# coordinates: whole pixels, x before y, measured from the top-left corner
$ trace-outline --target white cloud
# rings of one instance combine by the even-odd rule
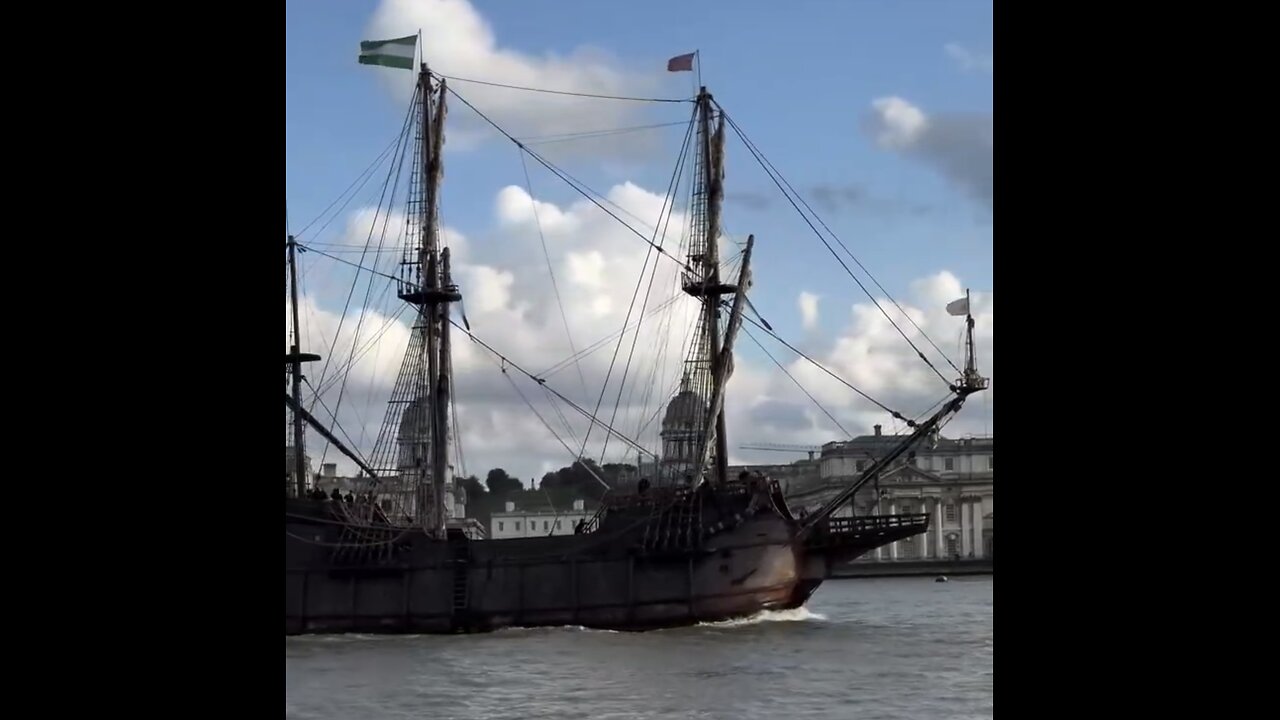
[[[803,327],[807,330],[812,330],[817,326],[818,318],[818,308],[819,296],[803,290],[799,295],[798,302],[802,317]]]
[[[496,191],[493,228],[479,234],[503,252],[486,253],[460,239],[472,257],[454,265],[470,323],[476,334],[531,372],[543,373],[571,354],[532,217],[519,211],[532,200],[517,187]],[[466,471],[481,475],[499,466],[527,480],[546,466],[563,467],[571,458],[511,386],[510,379],[576,452],[587,422],[565,404],[556,403],[572,429],[567,433],[542,388],[511,370],[504,376],[495,360],[458,331],[453,334],[456,396]],[[648,246],[584,200],[570,205],[539,204],[539,217],[555,219],[546,240],[575,345],[580,351],[621,329]],[[946,390],[873,305],[851,305],[848,326],[814,355],[834,371],[893,408],[914,416],[941,397]],[[639,434],[637,428],[664,404],[679,380],[687,335],[696,318],[697,304],[680,293],[675,264],[662,259],[647,307],[651,309],[676,296],[671,312],[645,318],[614,425],[652,450],[658,450],[658,418]],[[726,409],[732,460],[779,461],[779,457],[739,450],[737,446],[757,442],[815,444],[841,436],[830,421],[773,365],[756,366],[740,355],[730,383]],[[340,415],[343,426],[367,453],[379,429],[409,335],[407,315],[387,332],[388,341],[363,357],[348,381]],[[963,323],[945,313],[945,304],[963,294],[959,280],[946,272],[915,282],[904,309],[959,364],[958,342]],[[788,368],[851,432],[867,432],[876,422],[894,428],[885,414],[800,359]],[[594,409],[616,345],[611,339],[581,362],[582,380],[572,364],[546,374],[549,385],[589,410]],[[310,336],[307,350],[327,354],[347,288],[332,286],[319,309],[313,297],[304,298],[304,317],[311,327],[321,329],[322,343]],[[612,187],[607,196],[643,219],[656,220],[663,198],[630,183]],[[992,295],[974,294],[982,370],[991,373]],[[631,333],[621,347],[601,410],[603,420],[612,417],[619,379],[631,350]],[[981,428],[991,398],[972,401],[953,428]],[[340,360],[348,356],[359,309],[354,305],[333,354]],[[931,358],[938,355],[887,302],[897,322]],[[361,344],[385,325],[387,310],[364,321]],[[785,364],[788,352],[763,336],[757,336]],[[586,452],[597,457],[603,435],[597,427]],[[622,442],[612,440],[606,461],[621,459]],[[675,243],[685,220],[677,215],[669,226]],[[327,459],[350,471],[351,465],[331,450]],[[811,296],[816,321],[817,296],[804,293],[799,301],[803,309]],[[330,408],[337,404],[336,388],[324,397]],[[942,359],[933,360],[939,369],[954,374]],[[392,296],[385,308],[398,308]]]
[[[929,338],[959,367],[963,367],[963,319],[946,314],[945,304],[964,295],[959,279],[945,271],[911,283],[911,301],[900,301],[906,316],[884,298],[879,298],[880,304],[897,325],[930,360],[942,377],[925,365],[881,311],[869,302],[852,305],[850,323],[819,360],[835,373],[895,411],[914,418],[947,394],[946,381],[954,381],[959,374],[929,342]],[[852,432],[864,432],[877,422],[891,427],[883,412],[802,359],[792,362],[790,371],[844,423],[846,417],[853,426],[845,425]],[[989,378],[993,371],[993,294],[972,293],[979,370]],[[974,396],[952,425],[951,431],[978,432],[991,427],[992,390],[986,390],[987,397]]]
[[[992,210],[994,190],[993,171],[993,113],[973,114],[946,114],[928,115],[922,109],[899,97],[885,97],[872,101],[873,114],[867,128],[882,147],[918,159],[932,167],[962,191]]]
[[[917,107],[899,97],[888,97],[874,100],[872,104],[879,116],[882,125],[876,140],[883,146],[892,149],[905,149],[915,144],[927,129],[928,122],[923,112]]]
[[[651,97],[660,94],[661,58],[657,58],[652,72],[635,73],[624,69],[619,62],[600,50],[581,46],[564,56],[555,53],[529,54],[503,45],[487,21],[468,0],[383,0],[374,12],[366,32],[370,38],[388,38],[414,34],[421,28],[426,58],[431,69],[439,74],[516,86],[603,95]],[[451,86],[480,110],[517,137],[568,133],[632,125],[647,106],[642,103],[602,100],[513,90],[457,81]],[[449,98],[452,118],[463,121],[464,132],[452,136],[468,143],[483,123],[454,98]],[[408,101],[414,83],[404,70],[382,70],[399,98]],[[636,144],[611,142],[604,143],[619,148]],[[491,130],[478,137],[494,137]]]

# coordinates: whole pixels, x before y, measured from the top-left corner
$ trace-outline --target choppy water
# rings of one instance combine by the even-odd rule
[[[345,636],[286,639],[286,717],[353,720],[390,718],[612,720],[642,718],[784,719],[789,718],[956,720],[993,717],[993,580],[990,576],[936,583],[930,578],[827,581],[803,610],[769,613],[746,620],[637,634],[567,628],[501,631],[479,636]]]

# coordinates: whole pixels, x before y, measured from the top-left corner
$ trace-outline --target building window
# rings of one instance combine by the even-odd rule
[[[555,524],[555,529],[559,530],[560,528],[561,530],[561,521],[556,519]]]
[[[944,461],[944,467],[946,471],[954,471],[954,458],[947,457]]]
[[[521,527],[521,523],[518,521],[516,522],[515,523],[515,529],[516,531],[520,531]]]
[[[543,525],[543,529],[544,531],[549,530],[549,521],[544,520]]]
[[[864,470],[866,462],[865,460],[856,460],[855,467],[857,472],[861,472]]]
[[[956,506],[953,504],[946,504],[944,507],[944,514],[946,522],[956,522]]]
[[[993,471],[994,467],[994,461],[993,456],[988,456],[988,469]]]
[[[910,504],[903,504],[901,507],[901,514],[910,514],[914,511],[914,506]],[[909,539],[903,542],[910,542],[910,539]]]
[[[958,546],[957,548],[958,541],[956,537],[952,536],[948,536],[946,540],[946,547],[948,556],[954,556],[958,555]]]
[[[503,532],[504,528],[504,523],[503,521],[499,521],[498,526],[498,530]]]

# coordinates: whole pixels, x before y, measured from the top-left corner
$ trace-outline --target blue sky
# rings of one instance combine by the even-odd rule
[[[499,49],[528,58],[603,58],[602,63],[663,98],[692,96],[692,74],[664,72],[667,58],[696,49],[701,53],[703,82],[752,139],[898,301],[912,301],[911,283],[947,270],[976,292],[991,293],[993,282],[991,146],[993,20],[991,2],[823,0],[704,2],[657,0],[635,3],[568,0],[523,3],[476,0],[470,4],[490,29]],[[295,230],[318,216],[398,133],[406,103],[389,88],[389,81],[411,86],[413,73],[360,66],[356,61],[359,41],[414,33],[418,27],[393,27],[398,9],[356,0],[289,0],[286,4],[286,177],[290,227]],[[783,335],[820,352],[850,326],[850,305],[868,300],[836,264],[735,138],[727,147],[727,195],[769,197],[766,207],[727,201],[724,226],[734,235],[757,234],[754,303]],[[516,148],[490,134],[485,141],[456,143],[447,148],[444,223],[473,239],[472,253],[499,253],[492,230],[495,194],[504,186],[525,184]],[[619,158],[567,157],[555,161],[599,191],[626,180],[660,193],[675,161],[682,127],[645,133],[659,151]],[[883,140],[890,122],[872,103],[895,97],[928,118],[929,131],[895,147]],[[484,63],[466,63],[466,52],[453,48],[436,53],[428,40],[427,61],[452,62],[442,72],[483,79]],[[688,104],[637,107],[624,125],[686,120]],[[563,206],[577,196],[531,162],[536,197]],[[796,296],[802,289],[823,297],[816,333],[803,330]],[[517,109],[495,115],[518,136],[526,128]],[[324,234],[303,241],[341,242],[342,221],[335,221]],[[454,101],[449,121],[468,122],[469,111]],[[342,298],[316,298],[319,305],[340,311]],[[986,194],[970,191],[975,163]],[[934,340],[947,349],[955,345],[950,331]],[[463,97],[471,97],[476,86],[454,84]],[[972,142],[975,127],[987,140]]]

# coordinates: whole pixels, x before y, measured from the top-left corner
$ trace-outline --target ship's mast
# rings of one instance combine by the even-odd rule
[[[980,375],[976,368],[976,350],[974,340],[974,331],[975,323],[972,313],[972,305],[970,291],[966,289],[965,305],[967,330],[966,345],[966,360],[960,385],[965,388],[969,388],[971,393],[987,388],[988,380]]]
[[[699,114],[699,167],[701,171],[695,182],[694,225],[683,289],[688,294],[699,299],[702,305],[698,339],[691,362],[695,379],[694,386],[701,396],[711,400],[721,394],[717,385],[721,382],[721,339],[719,329],[721,295],[736,293],[737,287],[721,282],[719,271],[718,239],[723,191],[723,165],[724,117],[720,116],[713,131],[712,124],[712,95],[702,86],[697,99]],[[719,408],[709,407],[708,412],[714,415],[715,468],[712,474],[713,481],[723,481],[727,475],[727,444],[722,403]],[[700,452],[695,457],[705,458],[712,438],[704,431],[698,439]],[[702,428],[709,425],[708,419],[698,418],[696,424]],[[700,472],[706,465],[701,465],[693,470]]]
[[[290,287],[292,326],[292,340],[290,350],[286,357],[286,365],[291,369],[291,395],[294,408],[301,408],[301,397],[302,363],[318,360],[320,356],[300,352],[300,328],[298,310],[296,256],[296,242],[294,236],[288,236],[287,241],[288,261],[290,277]],[[306,493],[306,466],[303,425],[303,415],[295,409],[293,417],[294,483],[293,489],[296,497],[304,497]]]
[[[412,277],[419,282],[402,284],[400,298],[418,307],[418,321],[413,329],[422,336],[417,348],[426,355],[417,362],[412,395],[414,404],[409,425],[414,457],[419,459],[413,468],[414,480],[415,515],[427,532],[444,537],[449,513],[445,503],[449,468],[449,390],[451,379],[449,332],[449,305],[461,298],[449,275],[447,250],[442,253],[439,246],[438,210],[445,111],[445,80],[434,86],[428,66],[422,62],[418,79],[421,117],[420,195],[418,244]]]

